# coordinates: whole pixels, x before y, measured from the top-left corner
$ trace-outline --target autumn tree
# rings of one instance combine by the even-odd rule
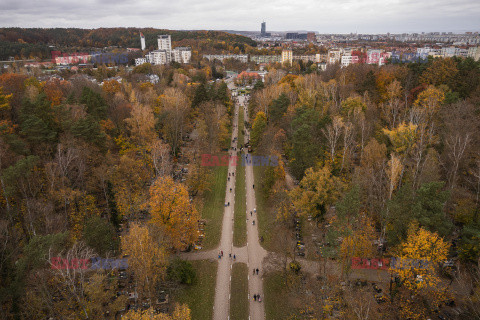
[[[400,304],[401,308],[399,310],[403,318],[418,319],[424,319],[437,309],[441,302],[445,300],[447,295],[446,283],[443,283],[438,273],[438,265],[444,262],[447,258],[449,248],[449,244],[442,239],[439,235],[418,227],[416,224],[412,224],[409,229],[407,239],[398,249],[398,261],[391,267],[390,272],[399,278],[398,294],[394,296],[394,301]]]
[[[168,141],[172,147],[173,154],[176,155],[184,134],[185,134],[185,128],[189,113],[189,103],[188,99],[184,93],[178,89],[174,88],[168,88],[161,97],[161,102],[162,106],[160,112],[161,124],[163,128],[163,131]]]
[[[164,313],[155,313],[152,307],[146,310],[142,310],[138,311],[136,310],[132,310],[126,313],[123,317],[123,319],[130,320],[191,320],[191,312],[187,305],[181,304],[176,304],[172,316]]]
[[[165,235],[165,240],[168,245],[175,250],[184,250],[196,240],[198,236],[198,222],[199,216],[197,211],[190,201],[187,189],[182,184],[174,182],[171,177],[159,177],[150,188],[150,194],[149,203],[152,217],[150,223],[161,230],[161,233]]]
[[[452,82],[456,75],[458,71],[455,61],[451,58],[445,58],[443,59],[438,59],[434,60],[430,66],[424,71],[420,78],[420,82],[428,84],[437,86],[443,84],[445,84],[452,87]]]
[[[133,224],[130,228],[128,234],[121,239],[122,252],[130,257],[128,259],[129,268],[135,271],[136,284],[139,291],[139,295],[153,298],[155,293],[156,286],[165,276],[168,256],[165,250],[157,240],[155,240],[148,227],[141,226],[137,224]]]
[[[251,136],[251,141],[252,145],[257,146],[259,143],[263,133],[267,125],[267,119],[265,113],[261,112],[258,112],[255,117],[254,121],[253,122]]]
[[[146,146],[152,143],[155,139],[157,135],[155,129],[156,120],[154,116],[152,108],[148,106],[135,103],[132,108],[131,113],[131,117],[126,119],[125,120],[130,131],[131,139],[140,146]]]
[[[307,169],[305,176],[300,182],[299,186],[293,189],[290,194],[295,207],[299,214],[305,216],[310,216],[318,220],[322,219],[330,206],[338,199],[345,186],[341,179],[332,174],[330,167],[324,166],[323,168],[314,170],[313,168]]]

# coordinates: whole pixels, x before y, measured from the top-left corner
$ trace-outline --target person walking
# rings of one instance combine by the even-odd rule
[[[253,297],[254,301],[256,301],[257,295],[255,293]]]
[[[257,267],[256,272],[257,276],[259,273],[259,269]]]
[[[223,251],[221,251],[221,255],[223,258],[224,253],[223,255]],[[258,268],[257,270],[257,275],[258,273]]]
[[[253,271],[253,275],[255,275],[255,271],[256,271],[254,267]]]
[[[236,255],[234,253],[233,257],[235,261],[236,259]]]

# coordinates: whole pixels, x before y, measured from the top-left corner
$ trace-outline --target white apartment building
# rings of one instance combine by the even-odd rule
[[[446,47],[441,49],[441,55],[444,57],[449,57],[458,56],[459,52],[459,48],[453,47]]]
[[[166,50],[154,50],[149,53],[145,56],[148,62],[154,65],[161,65],[169,63],[171,59],[170,55],[168,54]]]
[[[370,49],[368,50],[367,51],[367,64],[372,64],[383,65],[385,61],[384,56],[384,51],[380,49]]]
[[[348,52],[341,56],[341,65],[342,67],[346,67],[351,64],[359,63],[359,57],[355,55],[351,55],[353,54],[350,52]]]
[[[468,50],[468,52],[467,56],[472,58],[476,61],[480,60],[480,47],[476,46],[478,47],[470,47]]]
[[[232,54],[218,55],[212,54],[214,55],[204,55],[202,56],[210,61],[217,60],[224,62],[222,61],[225,59],[233,59],[241,61],[239,62],[247,63],[248,61],[248,55]]]
[[[301,60],[306,63],[310,61],[315,62],[316,62],[316,55],[293,55],[293,60]]]
[[[157,40],[158,42],[158,49],[146,54],[144,58],[139,58],[135,59],[135,65],[140,65],[144,63],[150,63],[154,65],[162,65],[167,64],[173,61],[184,64],[190,63],[192,53],[190,48],[186,47],[179,47],[172,50],[171,39],[171,35],[159,35]],[[142,33],[141,36],[141,45],[144,46],[144,38]]]
[[[172,50],[172,57],[173,61],[183,64],[186,64],[190,62],[192,54],[191,49],[187,47],[178,47]]]
[[[135,60],[135,64],[136,66],[141,65],[145,63],[147,63],[147,59],[145,57],[143,58],[136,58]]]
[[[282,64],[288,62],[291,64],[293,60],[293,51],[288,49],[289,50],[282,50]]]
[[[341,61],[341,58],[343,51],[342,49],[332,49],[328,51],[327,58],[327,63],[330,64],[334,64]]]

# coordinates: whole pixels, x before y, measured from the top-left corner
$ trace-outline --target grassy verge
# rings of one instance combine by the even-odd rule
[[[191,262],[196,272],[196,281],[193,285],[181,287],[178,291],[174,293],[174,300],[180,303],[188,305],[191,310],[191,319],[212,319],[213,315],[213,310],[215,287],[217,268],[217,262],[208,260],[191,261]]]
[[[273,227],[275,223],[275,216],[268,205],[262,185],[263,178],[266,167],[264,166],[253,166],[254,176],[255,185],[258,186],[254,189],[255,191],[255,196],[257,212],[257,216],[259,232],[259,237],[263,237],[264,242],[261,242],[262,247],[269,251],[274,251],[272,243],[272,233]]]
[[[248,285],[248,266],[244,263],[234,263],[232,270],[231,292],[230,311],[230,320],[247,320],[249,317]]]
[[[205,197],[204,205],[202,209],[202,218],[207,220],[205,228],[205,237],[203,243],[203,247],[208,250],[217,247],[219,242],[222,225],[226,187],[228,168],[227,166],[217,166],[213,168],[212,175],[213,183],[210,191],[206,192]]]
[[[234,219],[234,235],[233,242],[234,246],[241,247],[246,244],[246,200],[245,177],[245,168],[242,164],[241,158],[237,162],[236,176],[235,189],[235,196]],[[241,131],[244,127],[243,122],[243,110],[239,112],[239,127],[238,140],[239,144],[244,144],[244,136]]]
[[[238,163],[236,173],[236,183],[234,217],[234,233],[233,242],[234,246],[239,247],[243,247],[246,243],[246,201],[245,178],[245,167]]]
[[[292,309],[288,301],[286,293],[284,277],[282,272],[277,271],[275,272],[267,273],[264,277],[264,298],[266,318],[268,320],[278,320],[290,318],[288,317],[292,315]]]

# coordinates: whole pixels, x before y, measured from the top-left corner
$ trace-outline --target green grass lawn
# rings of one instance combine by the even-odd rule
[[[288,302],[288,298],[286,296],[285,282],[284,278],[283,273],[279,271],[274,271],[276,272],[271,272],[264,275],[264,298],[266,318],[268,320],[277,320],[286,319],[290,317],[294,312]]]
[[[231,292],[230,309],[230,320],[247,320],[249,317],[248,284],[248,280],[247,278],[249,273],[247,265],[244,263],[234,263],[232,270]]]
[[[207,223],[205,227],[205,237],[203,243],[204,250],[212,249],[218,246],[222,225],[225,197],[228,168],[227,166],[215,166],[212,171],[212,179],[213,179],[210,191],[206,192],[204,201],[204,205],[202,209],[202,218],[207,220]]]
[[[179,290],[174,293],[174,300],[180,303],[188,305],[191,310],[191,319],[213,319],[213,314],[214,296],[215,290],[217,267],[217,262],[208,260],[191,261],[191,262],[196,272],[196,281],[193,285],[187,286],[182,286]]]
[[[234,215],[234,233],[233,242],[234,246],[239,247],[243,247],[246,243],[246,201],[245,178],[245,167],[240,164],[237,165],[236,176],[236,187]]]
[[[253,190],[255,190],[255,196],[257,212],[257,216],[259,231],[259,237],[263,237],[264,241],[260,244],[267,250],[270,251],[274,251],[274,247],[272,244],[272,233],[273,227],[275,223],[275,216],[267,202],[264,192],[262,188],[262,184],[264,172],[266,168],[265,166],[253,166],[254,174],[254,180],[257,187]]]
[[[237,162],[236,176],[235,189],[235,196],[234,219],[234,236],[233,240],[234,246],[241,247],[246,244],[246,201],[245,178],[245,168],[242,164],[241,158]],[[243,122],[243,112],[239,110],[239,133],[238,138],[239,144],[244,144],[244,136],[241,131],[244,127]]]

